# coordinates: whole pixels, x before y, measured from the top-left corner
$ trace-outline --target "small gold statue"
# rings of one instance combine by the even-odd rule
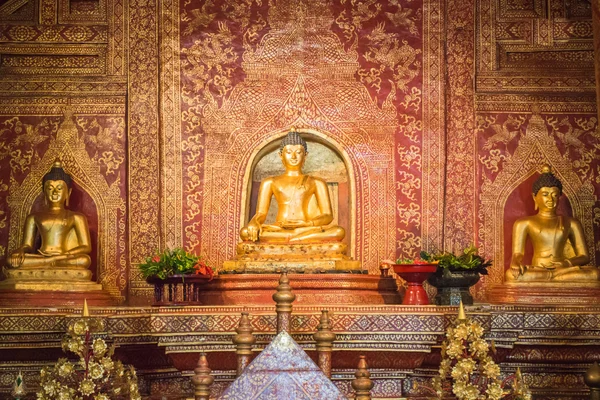
[[[43,178],[42,185],[46,209],[31,214],[26,218],[21,246],[14,250],[8,260],[9,266],[4,272],[6,279],[0,283],[0,288],[7,289],[45,291],[77,291],[102,290],[102,285],[91,282],[92,271],[88,269],[91,263],[91,242],[87,219],[83,214],[66,209],[71,191],[72,179],[64,170],[60,162],[56,161],[49,172]],[[41,244],[36,253],[36,235],[41,238]]]
[[[285,170],[284,174],[266,179],[262,182],[259,189],[256,214],[240,232],[241,240],[248,241],[270,243],[309,243],[333,241],[341,241],[345,235],[345,230],[338,225],[326,226],[333,221],[333,216],[329,192],[326,182],[319,178],[303,174],[302,170],[307,154],[307,143],[293,128],[280,144],[280,156]],[[278,211],[275,224],[264,224],[269,208],[272,195],[278,203]],[[313,197],[316,201],[316,208],[311,203]]]
[[[307,143],[293,127],[280,144],[280,155],[285,171],[282,175],[268,178],[261,182],[258,196],[256,213],[240,232],[241,241],[237,246],[235,259],[224,262],[222,272],[249,273],[277,273],[285,270],[291,273],[310,273],[336,271],[361,271],[361,263],[347,256],[347,244],[343,242],[345,231],[341,226],[331,224],[333,220],[333,212],[327,183],[323,179],[303,174],[302,169],[307,156]],[[278,211],[273,224],[265,224],[272,197],[277,201]]]
[[[577,219],[556,214],[559,198],[562,193],[562,182],[552,174],[549,165],[544,165],[541,176],[534,182],[532,192],[535,206],[538,211],[536,215],[525,217],[516,221],[513,227],[513,248],[510,268],[506,271],[505,278],[507,282],[544,282],[551,281],[570,282],[584,282],[597,281],[600,277],[600,271],[594,266],[585,266],[590,259],[582,227]],[[533,246],[533,256],[531,265],[523,265],[522,261],[524,256],[527,237],[531,239]]]
[[[86,269],[90,264],[91,242],[86,217],[82,214],[65,209],[71,192],[71,178],[62,168],[61,162],[56,161],[51,169],[43,178],[43,191],[45,200],[46,210],[31,214],[26,219],[22,245],[13,252],[8,263],[14,268],[65,267]],[[41,245],[36,254],[33,253],[35,244],[36,232],[41,235]]]

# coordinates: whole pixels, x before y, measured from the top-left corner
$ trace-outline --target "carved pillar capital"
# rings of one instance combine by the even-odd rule
[[[276,292],[272,297],[276,303],[277,321],[277,334],[283,331],[290,332],[290,321],[292,309],[292,304],[296,297],[296,295],[292,292],[289,279],[286,272],[282,272]]]
[[[248,312],[242,312],[239,325],[236,329],[237,334],[233,338],[233,342],[236,347],[237,360],[238,364],[237,367],[237,376],[241,375],[242,372],[249,363],[252,353],[252,347],[256,340],[253,334],[253,330],[250,321]]]
[[[370,378],[370,374],[366,361],[366,356],[361,355],[355,375],[356,378],[352,381],[351,385],[355,392],[356,393],[355,400],[371,400],[371,389],[373,388],[374,384]]]
[[[195,400],[209,400],[210,392],[210,387],[215,380],[211,374],[211,370],[208,366],[206,355],[201,352],[197,366],[194,370],[194,374],[191,378],[195,388]]]
[[[331,331],[331,327],[329,321],[328,310],[322,310],[322,312],[319,325],[317,327],[317,331],[313,336],[316,343],[316,348],[318,355],[318,366],[328,378],[331,378],[331,353],[334,342],[336,338],[336,334]]]

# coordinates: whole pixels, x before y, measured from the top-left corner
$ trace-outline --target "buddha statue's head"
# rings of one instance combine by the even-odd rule
[[[558,200],[562,193],[562,182],[553,174],[549,165],[544,165],[542,168],[542,173],[533,184],[532,189],[532,193],[535,204],[535,208],[544,211],[550,211],[555,210],[558,205]]]
[[[69,174],[66,173],[63,169],[60,161],[56,161],[49,172],[42,178],[43,189],[45,200],[47,205],[57,205],[62,207],[64,204],[68,204],[68,200],[71,194],[72,180]]]
[[[292,129],[280,143],[280,149],[279,153],[283,164],[286,170],[301,170],[303,166],[308,153],[307,148],[307,143],[293,127]]]

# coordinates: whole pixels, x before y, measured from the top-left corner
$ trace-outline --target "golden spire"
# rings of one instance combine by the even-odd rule
[[[464,307],[462,300],[460,302],[458,316],[457,320],[459,321],[463,321],[467,319]]]
[[[85,317],[89,317],[90,315],[86,299],[84,299],[84,303],[82,312],[82,316]]]

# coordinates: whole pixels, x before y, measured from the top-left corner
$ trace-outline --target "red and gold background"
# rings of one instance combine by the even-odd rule
[[[31,172],[49,168],[50,158],[44,156],[69,111],[78,133],[69,148],[86,148],[69,165],[82,196],[91,196],[95,206],[89,218],[98,220],[94,236],[107,239],[98,249],[98,273],[109,281],[113,295],[132,304],[146,304],[151,291],[136,272],[136,264],[159,248],[182,246],[205,257],[214,267],[233,257],[238,233],[247,213],[246,183],[261,148],[281,137],[290,126],[296,126],[313,139],[327,142],[345,161],[352,191],[350,248],[370,273],[376,273],[380,260],[400,255],[413,256],[421,249],[457,249],[475,242],[495,263],[492,274],[477,287],[476,295],[483,300],[486,287],[500,282],[510,241],[508,224],[523,212],[510,201],[515,195],[527,202],[530,179],[537,168],[530,162],[523,171],[517,154],[528,154],[527,146],[539,148],[538,162],[550,162],[572,192],[565,191],[577,218],[589,217],[586,233],[595,258],[600,248],[600,207],[595,198],[600,184],[599,145],[594,72],[594,28],[590,1],[484,0],[456,2],[424,1],[304,1],[293,4],[281,1],[256,1],[42,0],[0,1],[0,158],[0,263],[19,241],[21,221],[9,200],[34,203],[35,197],[10,195],[12,181],[19,187]],[[549,137],[541,147],[524,140],[534,112],[540,115]],[[519,182],[508,192],[501,187],[507,179]],[[69,153],[57,147],[56,155]]]
[[[125,300],[144,302],[149,292],[134,266],[158,248],[180,246],[203,255],[216,267],[233,256],[238,230],[244,222],[245,184],[258,151],[294,125],[329,143],[346,161],[354,194],[351,245],[353,254],[373,274],[380,260],[396,255],[415,256],[419,249],[458,248],[474,242],[490,257],[497,258],[506,243],[491,238],[505,227],[486,221],[488,202],[506,165],[518,165],[514,157],[528,128],[535,104],[556,149],[548,142],[539,161],[568,162],[570,171],[558,171],[562,179],[578,179],[569,185],[597,193],[599,182],[597,113],[595,96],[592,4],[584,0],[520,1],[483,0],[462,2],[414,1],[303,1],[293,5],[279,1],[170,1],[74,0],[3,0],[0,4],[0,133],[2,165],[0,172],[0,251],[3,261],[19,239],[8,198],[11,182],[21,185],[32,169],[46,169],[41,163],[69,108],[87,154],[86,165],[95,166],[74,179],[115,187],[122,202],[110,219],[117,228],[97,257],[106,264],[98,267],[111,276],[113,289]],[[598,251],[598,202],[574,207],[591,215],[589,246]],[[495,218],[513,218],[518,209],[506,206],[509,192],[493,204]],[[526,184],[513,188],[523,196],[529,191]],[[97,235],[107,235],[107,224],[99,224]],[[518,180],[524,182],[534,173],[527,169]],[[505,257],[494,265],[499,278]],[[485,282],[477,292],[483,298]]]
[[[40,179],[58,157],[75,179],[73,205],[88,215],[95,248],[96,277],[116,300],[132,307],[93,309],[107,320],[107,331],[119,346],[118,357],[137,366],[145,394],[179,399],[192,392],[188,377],[200,351],[207,351],[217,379],[215,393],[231,381],[234,365],[231,339],[242,307],[148,308],[152,290],[138,274],[136,266],[159,248],[182,246],[205,257],[214,267],[233,257],[239,231],[249,209],[247,185],[261,149],[277,140],[293,125],[305,132],[310,140],[327,143],[345,162],[352,194],[349,211],[351,252],[371,274],[378,274],[378,263],[385,258],[416,255],[420,249],[459,249],[474,242],[494,263],[489,275],[474,289],[477,299],[485,301],[487,288],[502,282],[512,221],[530,210],[530,186],[542,163],[550,163],[565,185],[564,209],[581,219],[596,262],[600,256],[600,140],[595,79],[600,73],[599,0],[299,0],[178,0],[0,0],[0,266],[19,241],[24,216],[39,204]],[[598,307],[483,306],[467,311],[485,324],[488,339],[495,339],[503,374],[521,367],[538,398],[581,398],[586,394],[582,376],[590,360],[598,360]],[[346,394],[359,350],[368,354],[377,377],[374,396],[418,395],[415,383],[431,376],[438,369],[440,344],[455,309],[433,306],[407,312],[406,306],[332,306],[332,323],[339,337],[332,365]],[[61,308],[54,310],[2,309],[0,320],[0,391],[8,393],[18,366],[33,383],[42,364],[58,359],[66,321],[76,310]],[[320,307],[297,307],[291,324],[296,339],[310,347]],[[269,306],[254,306],[249,308],[260,348],[274,335],[274,314]]]

